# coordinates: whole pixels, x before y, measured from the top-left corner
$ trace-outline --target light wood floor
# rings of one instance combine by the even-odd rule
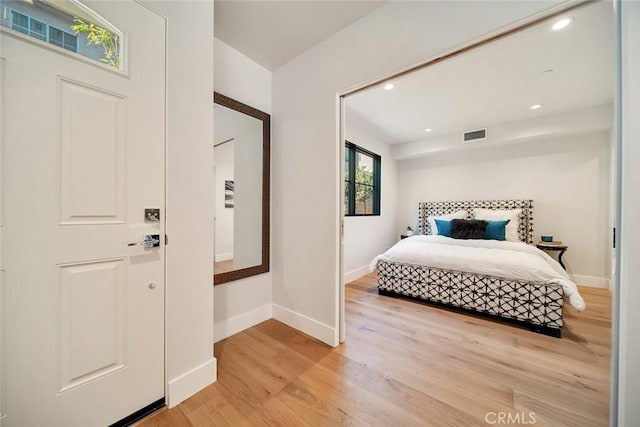
[[[604,426],[608,424],[610,312],[610,292],[581,287],[588,309],[579,314],[569,307],[565,309],[566,326],[561,340],[490,320],[411,302],[376,295],[375,275],[369,275],[346,286],[347,341],[334,350],[274,320],[269,320],[216,344],[215,352],[218,362],[218,381],[171,410],[164,410],[144,420],[140,426],[240,426],[244,425],[303,426],[364,425],[397,426],[450,426],[485,425],[496,420],[500,411],[530,423],[529,413],[534,412],[535,426]]]
[[[220,261],[218,262],[214,262],[214,273],[216,274],[228,272],[234,270],[233,259],[230,260]]]

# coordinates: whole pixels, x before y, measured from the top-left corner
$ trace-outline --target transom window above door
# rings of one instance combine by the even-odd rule
[[[55,1],[35,0],[7,0],[0,3],[0,25],[23,34],[105,64],[118,69],[122,69],[122,54],[121,50],[122,36],[120,32],[108,24],[99,16],[76,0]]]

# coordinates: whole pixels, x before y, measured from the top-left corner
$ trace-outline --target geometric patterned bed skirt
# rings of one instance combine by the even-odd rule
[[[563,290],[560,285],[521,281],[417,265],[387,262],[380,260],[378,264],[378,290],[380,294],[391,296],[401,296],[473,312],[527,326],[533,331],[560,338],[563,322]]]

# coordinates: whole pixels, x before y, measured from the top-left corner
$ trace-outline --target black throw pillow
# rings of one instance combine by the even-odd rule
[[[451,237],[457,239],[485,239],[485,232],[487,224],[487,221],[481,220],[452,219],[451,222]]]

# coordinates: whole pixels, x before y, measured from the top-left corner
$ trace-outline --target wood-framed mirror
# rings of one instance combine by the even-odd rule
[[[214,230],[214,273],[213,284],[217,285],[268,272],[270,259],[270,115],[264,112],[214,91],[214,174],[215,186],[214,195],[215,207]]]

